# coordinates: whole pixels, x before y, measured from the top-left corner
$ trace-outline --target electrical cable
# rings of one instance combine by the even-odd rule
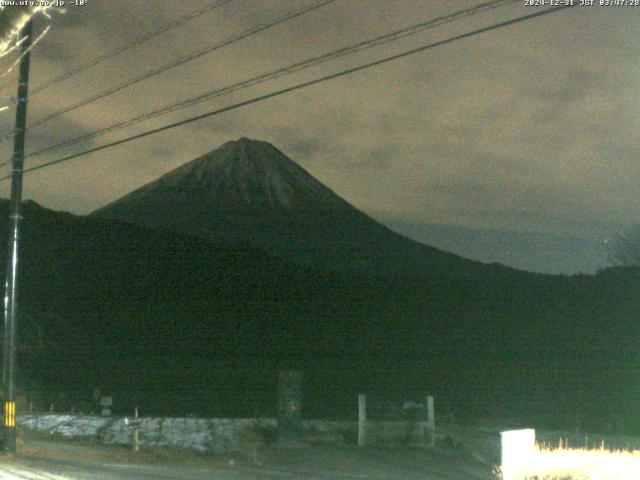
[[[30,172],[52,166],[96,152],[155,134],[167,130],[188,124],[275,97],[311,86],[348,75],[437,47],[483,33],[519,23],[570,8],[573,5],[565,5],[544,10],[480,28],[475,30],[406,51],[371,62],[367,63],[338,72],[275,91],[213,111],[173,123],[81,152],[70,155],[32,167],[25,169],[24,173]],[[10,179],[11,175],[0,178],[0,181]]]
[[[205,14],[233,1],[234,0],[219,0],[213,3],[193,12],[189,13],[154,30],[145,35],[131,41],[122,46],[96,57],[61,74],[30,90],[30,96],[35,95],[48,88],[105,61],[146,42],[193,19]],[[0,142],[14,135],[14,130],[10,130],[0,134]]]
[[[322,1],[309,7],[297,10],[278,17],[271,21],[231,37],[217,44],[196,51],[186,56],[181,57],[162,66],[135,77],[99,93],[70,105],[36,121],[26,128],[31,129],[67,113],[92,103],[148,79],[163,73],[169,70],[241,40],[257,34],[292,19],[313,11],[338,0],[322,0]]]
[[[122,46],[108,52],[57,76],[34,88],[30,91],[30,95],[34,95],[81,72],[86,70],[122,53],[146,42],[158,36],[182,25],[196,18],[225,5],[233,0],[218,0],[218,1],[178,18],[156,29],[149,33],[131,41]]]
[[[240,82],[205,93],[177,103],[103,128],[93,132],[69,139],[27,154],[26,158],[42,154],[52,150],[76,144],[88,139],[125,128],[143,121],[158,117],[215,98],[225,95],[271,80],[300,71],[337,58],[404,38],[450,22],[519,1],[520,0],[493,0],[474,7],[462,10],[370,39],[316,57],[292,64]]]

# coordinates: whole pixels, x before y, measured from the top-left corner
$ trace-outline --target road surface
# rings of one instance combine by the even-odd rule
[[[151,480],[200,480],[205,479],[228,480],[281,480],[313,480],[485,480],[496,479],[491,473],[491,467],[453,445],[446,443],[431,449],[413,449],[406,447],[375,447],[361,449],[354,445],[315,444],[299,449],[284,449],[272,448],[262,451],[257,462],[239,458],[208,456],[185,452],[153,451],[132,452],[124,448],[81,444],[38,437],[22,440],[16,455],[0,454],[0,480],[128,480],[132,479]]]

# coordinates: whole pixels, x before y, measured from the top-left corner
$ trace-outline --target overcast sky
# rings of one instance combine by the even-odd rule
[[[29,174],[25,178],[25,196],[49,208],[86,214],[229,140],[244,136],[271,142],[346,200],[375,218],[418,239],[435,242],[439,234],[442,249],[457,242],[458,253],[479,250],[476,256],[504,261],[507,248],[495,239],[537,239],[525,248],[532,258],[522,265],[523,251],[513,250],[511,264],[540,271],[575,271],[595,269],[603,238],[640,218],[639,118],[640,98],[640,7],[577,7],[446,45],[387,64]],[[480,3],[476,0],[338,0],[315,11],[166,72],[28,131],[28,152],[324,52]],[[29,98],[29,121],[33,121],[123,81],[295,9],[315,2],[300,0],[233,0],[224,6]],[[50,33],[33,49],[30,86],[36,87],[59,74],[206,4],[211,0],[89,0],[85,7],[70,6],[64,15],[53,14]],[[240,101],[256,95],[537,10],[523,1],[431,30],[153,120],[50,155],[27,159],[28,166]],[[5,77],[2,95],[14,95],[16,75]],[[13,126],[14,110],[0,113],[2,131]],[[494,240],[485,243],[468,232],[484,232]],[[9,183],[0,183],[0,195],[8,197]],[[4,142],[6,160],[10,159],[11,142]],[[36,28],[39,32],[47,22],[41,18]]]

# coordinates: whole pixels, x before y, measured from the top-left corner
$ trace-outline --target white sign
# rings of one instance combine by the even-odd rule
[[[513,480],[518,478],[519,474],[526,472],[529,467],[531,467],[535,456],[535,429],[524,429],[522,430],[516,430],[501,432],[502,454],[502,474],[504,480]]]

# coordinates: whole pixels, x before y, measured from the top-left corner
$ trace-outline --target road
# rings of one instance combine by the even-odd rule
[[[111,447],[82,445],[61,441],[46,441],[30,439],[26,445],[18,449],[18,455],[0,455],[0,480],[15,480],[19,479],[38,480],[125,480],[134,479],[149,480],[154,479],[179,480],[214,479],[218,480],[285,479],[306,478],[286,472],[264,471],[244,465],[238,465],[231,459],[210,459],[182,453],[156,455],[146,452],[134,453],[124,449]]]
[[[205,479],[228,480],[303,480],[488,480],[496,478],[491,474],[491,468],[447,443],[432,449],[413,449],[405,447],[382,447],[360,448],[344,444],[314,444],[298,449],[273,448],[262,451],[258,463],[239,458],[207,456],[181,451],[142,451],[134,453],[125,448],[83,444],[51,439],[47,437],[23,438],[16,455],[0,454],[0,480],[128,480],[132,479],[187,480]]]
[[[122,480],[138,479],[145,480],[159,479],[176,480],[196,480],[209,479],[224,480],[277,479],[292,479],[315,478],[293,473],[270,471],[262,471],[257,469],[209,468],[198,468],[179,466],[157,465],[141,465],[94,462],[90,465],[84,465],[78,462],[44,461],[14,459],[0,464],[0,480],[16,480],[20,479],[37,480]],[[359,480],[363,477],[351,477]],[[324,476],[319,478],[329,478]]]
[[[454,465],[449,468],[438,467],[439,473],[422,471],[409,476],[404,473],[377,473],[373,475],[353,472],[317,472],[294,470],[282,470],[269,467],[261,468],[223,466],[194,467],[181,465],[122,463],[94,461],[79,459],[75,460],[43,459],[15,457],[17,458],[5,458],[0,464],[0,480],[15,480],[19,479],[38,480],[128,480],[133,479],[150,480],[154,479],[179,480],[200,480],[205,479],[228,480],[260,480],[264,479],[277,480],[283,479],[292,480],[312,479],[325,480],[383,480],[418,479],[449,480],[458,479],[481,480],[493,477],[460,470]]]

